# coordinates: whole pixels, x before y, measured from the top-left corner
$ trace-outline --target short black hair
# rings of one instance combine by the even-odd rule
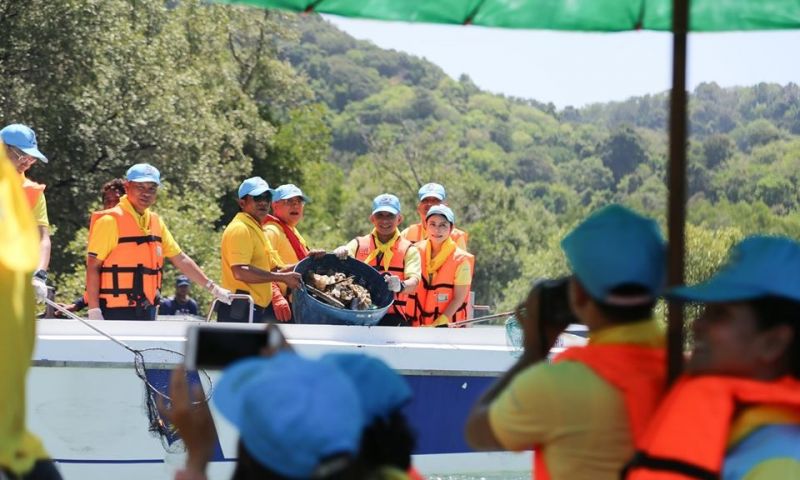
[[[387,417],[377,419],[363,430],[359,455],[359,459],[366,469],[373,470],[385,466],[391,466],[406,472],[411,467],[411,455],[415,446],[415,436],[410,427],[405,416],[400,410],[396,410]]]
[[[747,302],[753,309],[755,313],[759,330],[764,331],[780,325],[789,325],[793,330],[793,339],[786,353],[786,357],[790,374],[796,378],[800,378],[800,302],[785,297],[775,296],[764,296]]]
[[[652,300],[648,302],[632,306],[624,306],[608,304],[596,299],[593,299],[601,313],[610,320],[616,323],[631,323],[648,319],[652,317],[654,308],[657,302],[657,298],[653,296],[651,290],[641,285],[629,283],[620,285],[612,289],[609,293],[615,296],[622,297],[631,297],[652,296]]]
[[[240,439],[238,442],[238,458],[232,480],[291,480],[291,479],[269,469],[254,458]],[[339,469],[333,473],[313,478],[318,478],[322,480],[351,480],[364,478],[361,467],[354,458],[351,462],[348,458],[348,463],[343,469]],[[334,455],[330,458],[336,457],[347,458],[347,455]]]
[[[121,196],[125,194],[125,189],[124,180],[120,178],[116,178],[107,182],[102,186],[101,191],[101,201],[104,196],[106,192],[113,189],[118,192]]]

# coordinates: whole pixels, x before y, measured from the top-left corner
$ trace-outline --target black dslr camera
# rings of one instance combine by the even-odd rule
[[[539,320],[541,325],[546,325],[565,328],[570,324],[577,323],[581,323],[573,313],[570,307],[568,288],[570,277],[561,277],[563,278],[541,280],[534,286],[534,290],[539,290]]]

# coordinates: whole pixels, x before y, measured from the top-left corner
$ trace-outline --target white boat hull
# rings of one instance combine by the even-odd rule
[[[28,380],[28,422],[31,430],[41,437],[66,479],[107,480],[169,479],[184,459],[177,446],[167,447],[166,442],[148,431],[148,421],[144,401],[145,387],[134,371],[132,353],[74,320],[40,320],[38,324],[38,342]],[[503,327],[488,327],[457,329],[424,329],[312,325],[286,325],[281,328],[289,341],[300,354],[315,357],[331,351],[358,351],[381,358],[405,376],[415,391],[415,401],[405,410],[418,435],[418,447],[413,462],[423,474],[463,474],[507,471],[530,472],[531,452],[519,454],[505,452],[485,453],[473,452],[465,445],[461,436],[463,420],[471,404],[493,379],[515,362],[514,349],[506,343]],[[186,321],[132,322],[91,322],[131,347],[139,349],[156,347],[184,352]],[[229,479],[236,456],[237,433],[234,428],[212,408],[219,435],[219,451],[209,468],[209,479]],[[568,336],[565,341],[580,343],[582,338]],[[213,384],[220,372],[208,372]]]

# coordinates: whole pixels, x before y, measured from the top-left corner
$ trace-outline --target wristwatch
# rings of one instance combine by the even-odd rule
[[[39,269],[34,272],[33,276],[45,282],[46,282],[47,278],[47,271],[42,269]]]
[[[401,287],[399,292],[401,292],[405,290],[406,286],[405,282],[403,281],[400,282],[400,287]]]

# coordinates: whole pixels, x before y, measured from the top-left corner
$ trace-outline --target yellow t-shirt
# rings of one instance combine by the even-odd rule
[[[469,262],[465,260],[457,267],[454,281],[454,285],[458,286],[471,285],[472,278],[472,274]]]
[[[0,324],[0,390],[2,397],[0,401],[0,467],[20,475],[29,471],[37,459],[47,458],[47,454],[39,440],[25,428],[26,378],[35,344],[35,304],[31,276],[39,261],[39,234],[27,200],[23,193],[18,175],[5,155],[5,147],[0,142],[0,221],[4,227],[0,231],[0,294],[0,310],[2,317]]]
[[[44,227],[49,229],[49,219],[48,217],[46,201],[44,193],[42,193],[38,198],[32,210],[35,220],[38,226]]]
[[[105,260],[118,243],[119,234],[116,219],[110,215],[104,215],[97,219],[91,231],[91,235],[88,241],[88,254],[94,256],[99,260]],[[126,212],[132,215],[141,229],[143,234],[147,233],[150,222],[150,210],[146,209],[143,214],[139,215],[125,195],[120,198],[119,206]],[[181,253],[181,249],[165,225],[163,218],[159,217],[162,234],[162,247],[165,258],[170,258]]]
[[[421,279],[421,258],[418,249],[412,246],[411,248],[408,248],[404,257],[404,278],[409,279],[414,278]],[[357,239],[352,239],[346,246],[351,257],[355,257],[358,247],[358,243]],[[378,242],[377,237],[375,242]]]
[[[296,264],[299,260],[289,241],[288,237],[281,226],[271,222],[264,225],[263,229],[268,241],[275,250],[283,265],[289,265]],[[308,250],[308,246],[306,241],[295,227],[291,227],[301,244]],[[286,285],[282,283],[277,283],[283,295],[286,295],[287,289]]]
[[[633,456],[634,450],[622,394],[581,362],[563,361],[553,364],[540,362],[520,372],[489,407],[489,422],[495,436],[503,447],[510,450],[529,450],[535,445],[543,446],[545,460],[552,480],[618,480],[620,468]],[[630,344],[656,347],[665,345],[663,330],[654,319],[641,322],[614,326],[602,329],[590,335],[590,344]]]
[[[272,291],[271,282],[249,284],[236,280],[233,275],[232,266],[237,265],[250,265],[266,271],[271,271],[284,266],[278,254],[269,242],[260,224],[251,216],[243,212],[239,212],[226,227],[223,233],[221,245],[222,269],[221,286],[233,292],[237,290],[248,291],[257,305],[264,308],[270,305],[272,298]]]

